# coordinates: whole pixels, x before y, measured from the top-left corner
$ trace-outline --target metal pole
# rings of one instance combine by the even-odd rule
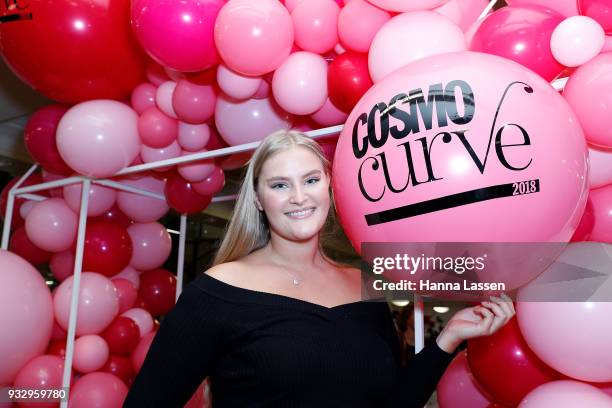
[[[10,235],[10,230],[12,222],[12,215],[14,206],[14,202],[16,194],[15,193],[19,188],[24,181],[35,171],[38,166],[37,164],[34,164],[17,182],[8,192],[7,203],[5,214],[2,234],[2,238],[0,248],[3,250],[8,250],[9,241]]]
[[[414,328],[415,336],[415,353],[420,352],[424,347],[424,303],[422,297],[419,295],[414,295],[414,320],[415,324]]]
[[[177,277],[176,296],[175,300],[179,300],[178,299],[182,291],[183,283],[184,268],[185,246],[186,237],[187,229],[186,227],[187,223],[187,218],[185,214],[180,215],[180,225],[179,246],[178,250],[177,271]]]

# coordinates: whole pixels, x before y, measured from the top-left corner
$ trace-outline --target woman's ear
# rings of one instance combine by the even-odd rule
[[[260,202],[258,197],[256,193],[255,196],[255,205],[258,209],[259,211],[263,211],[263,207]]]

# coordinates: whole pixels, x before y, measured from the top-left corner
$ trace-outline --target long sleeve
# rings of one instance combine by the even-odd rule
[[[451,354],[446,352],[439,347],[435,341],[433,343],[426,346],[409,361],[407,366],[401,366],[398,368],[397,379],[387,404],[388,408],[421,408],[425,405],[433,393],[438,383],[444,372],[454,357],[456,352]],[[396,330],[390,313],[387,313],[385,325],[385,337],[390,344],[395,355],[399,360],[399,343]]]
[[[123,408],[178,408],[183,407],[212,368],[215,358],[219,355],[222,342],[222,328],[220,324],[218,299],[208,295],[193,285],[188,285],[180,296],[176,305],[165,317],[153,341],[142,366],[124,402]]]

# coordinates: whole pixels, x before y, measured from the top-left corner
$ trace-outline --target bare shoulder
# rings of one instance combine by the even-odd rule
[[[212,267],[205,271],[205,274],[224,282],[233,285],[237,286],[241,286],[242,280],[244,274],[245,266],[243,262],[237,261],[233,261],[216,265]]]

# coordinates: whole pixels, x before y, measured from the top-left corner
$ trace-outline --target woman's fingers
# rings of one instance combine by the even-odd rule
[[[487,334],[490,329],[494,319],[494,315],[490,310],[485,307],[481,306],[478,306],[474,308],[474,312],[479,314],[483,316],[483,318],[478,324],[479,327]]]
[[[500,305],[494,302],[484,301],[481,303],[486,307],[493,311],[494,317],[491,325],[489,328],[488,334],[491,334],[496,331],[505,324],[508,318],[505,312]]]

